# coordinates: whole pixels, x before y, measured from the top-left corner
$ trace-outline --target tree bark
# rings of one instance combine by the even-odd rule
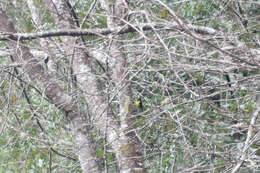
[[[26,73],[33,82],[37,83],[40,88],[43,88],[44,92],[50,103],[54,104],[56,107],[66,114],[66,115],[71,122],[75,136],[75,143],[78,150],[79,160],[80,160],[83,172],[98,172],[98,165],[96,161],[95,152],[94,146],[92,141],[91,134],[89,131],[90,127],[85,125],[84,121],[82,119],[81,110],[77,106],[77,100],[74,98],[66,94],[56,81],[56,79],[46,73],[40,63],[38,59],[34,58],[27,47],[18,42],[8,41],[8,46],[16,50],[16,55],[15,59],[16,61],[24,64],[23,68]],[[0,27],[2,31],[7,32],[11,32],[15,33],[16,31],[12,23],[3,10],[0,14]]]
[[[116,90],[118,94],[120,114],[119,113],[120,121],[120,137],[120,145],[118,155],[119,166],[120,172],[126,173],[145,172],[143,165],[142,159],[143,157],[140,151],[140,142],[136,136],[134,129],[135,129],[135,119],[133,116],[134,111],[132,103],[132,96],[131,85],[128,74],[127,69],[129,65],[126,57],[123,53],[122,43],[115,40],[120,40],[120,36],[115,36],[115,39],[111,39],[110,46],[109,54],[111,55],[111,62],[110,66],[113,71],[112,79],[116,84]],[[126,21],[128,10],[128,3],[124,0],[117,0],[114,4],[114,11],[110,10],[108,5],[108,1],[102,0],[102,4],[107,13],[107,24],[109,29],[112,29],[124,24],[125,19]],[[114,15],[116,17],[110,17]]]

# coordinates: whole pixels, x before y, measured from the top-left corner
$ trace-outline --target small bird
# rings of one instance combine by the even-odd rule
[[[142,112],[143,110],[143,106],[141,98],[139,97],[136,101],[135,103],[137,108],[139,108]]]
[[[44,63],[47,64],[49,60],[49,59],[48,55],[44,60]]]

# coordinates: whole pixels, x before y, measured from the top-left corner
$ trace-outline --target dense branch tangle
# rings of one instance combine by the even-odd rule
[[[245,6],[232,7],[233,0],[226,4],[219,1],[189,1],[165,4],[161,1],[125,1],[121,0],[111,1],[102,0],[92,2],[85,8],[85,1],[57,1],[45,6],[53,20],[53,26],[56,30],[41,30],[43,23],[40,9],[34,3],[40,2],[27,0],[36,33],[19,33],[8,25],[11,18],[1,14],[1,27],[0,40],[6,41],[11,55],[15,57],[17,68],[20,72],[17,78],[26,85],[30,86],[34,108],[30,112],[39,111],[37,119],[46,126],[40,126],[47,132],[45,137],[49,147],[55,147],[46,149],[39,144],[33,146],[56,155],[49,155],[49,170],[64,172],[68,170],[58,170],[72,164],[70,171],[81,170],[85,172],[145,172],[145,168],[153,172],[182,172],[211,171],[222,172],[234,166],[234,171],[245,169],[247,163],[257,163],[256,151],[251,145],[257,144],[258,135],[254,136],[254,129],[257,122],[258,110],[254,112],[255,106],[254,96],[259,84],[258,57],[257,41],[247,42],[240,38],[244,33],[247,40],[253,32],[249,30],[255,26],[253,16],[245,31],[243,25],[237,25],[236,18],[230,18],[224,9],[231,9],[240,22],[246,17],[238,13]],[[52,148],[67,148],[72,153],[72,158],[78,156],[78,165],[69,161],[59,160]],[[67,120],[70,124],[70,128],[64,128],[64,133],[70,130],[71,138],[59,132],[59,125],[67,127]],[[22,102],[18,105],[12,104],[10,112],[26,108]],[[66,121],[57,123],[57,110],[63,112]],[[15,66],[4,62],[2,66],[5,72]],[[48,56],[33,56],[32,50],[41,51]],[[7,90],[5,82],[1,82],[1,98]],[[90,29],[79,29],[87,22],[92,25]],[[136,108],[134,104],[136,100],[143,105],[141,109]],[[16,103],[15,95],[10,92],[11,103]],[[39,92],[45,94],[36,94],[31,90],[33,85]],[[246,144],[241,153],[239,147],[245,140]],[[50,102],[42,101],[40,107],[38,101],[45,98]],[[22,117],[19,121],[23,128],[24,123]],[[21,111],[14,115],[27,115]],[[248,125],[252,114],[254,115],[249,126]],[[87,8],[86,17],[82,12]],[[14,10],[16,17],[21,14]],[[27,133],[31,130],[20,128]],[[8,123],[16,124],[8,118]],[[55,121],[55,126],[51,126],[51,121]],[[209,11],[202,11],[207,6]],[[23,26],[17,21],[16,26]],[[41,3],[47,3],[47,0],[42,0]],[[251,156],[246,154],[252,150]],[[239,156],[242,161],[236,161]],[[7,48],[3,44],[4,52]],[[58,141],[51,141],[54,137]],[[231,161],[237,165],[230,165]],[[249,165],[256,168],[256,164]],[[103,21],[98,18],[103,16]],[[252,11],[246,15],[252,15]]]

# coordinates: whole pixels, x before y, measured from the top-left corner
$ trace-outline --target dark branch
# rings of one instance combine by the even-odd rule
[[[11,40],[19,41],[24,40],[30,40],[40,38],[44,38],[62,36],[72,36],[72,37],[85,35],[86,36],[98,36],[105,37],[106,35],[113,34],[123,34],[131,32],[136,32],[137,30],[144,31],[156,29],[165,30],[184,30],[176,24],[172,24],[170,27],[161,25],[149,24],[145,24],[141,26],[135,26],[135,28],[128,26],[130,27],[119,27],[112,30],[108,29],[80,29],[82,30],[76,29],[71,29],[54,31],[50,31],[34,33],[12,33],[0,32],[0,41]],[[200,34],[207,34],[209,35],[216,34],[216,32],[214,29],[205,27],[189,25],[190,29]]]

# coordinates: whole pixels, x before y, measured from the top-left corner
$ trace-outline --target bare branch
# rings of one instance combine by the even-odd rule
[[[131,32],[136,32],[136,28],[145,31],[152,30],[153,28],[161,30],[184,30],[176,24],[172,24],[170,27],[159,24],[147,23],[149,24],[143,24],[133,27],[119,27],[111,29],[103,28],[105,29],[81,29],[83,30],[75,29],[70,29],[54,31],[45,31],[34,33],[17,33],[1,32],[0,35],[0,39],[1,41],[8,40],[31,40],[41,38],[45,38],[63,36],[72,36],[72,37],[85,35],[86,36],[99,36],[104,37],[107,35],[115,33],[116,34],[125,34]],[[217,33],[217,31],[211,28],[201,26],[189,25],[187,26],[189,26],[191,30],[193,30],[198,33],[203,34],[213,35]]]

